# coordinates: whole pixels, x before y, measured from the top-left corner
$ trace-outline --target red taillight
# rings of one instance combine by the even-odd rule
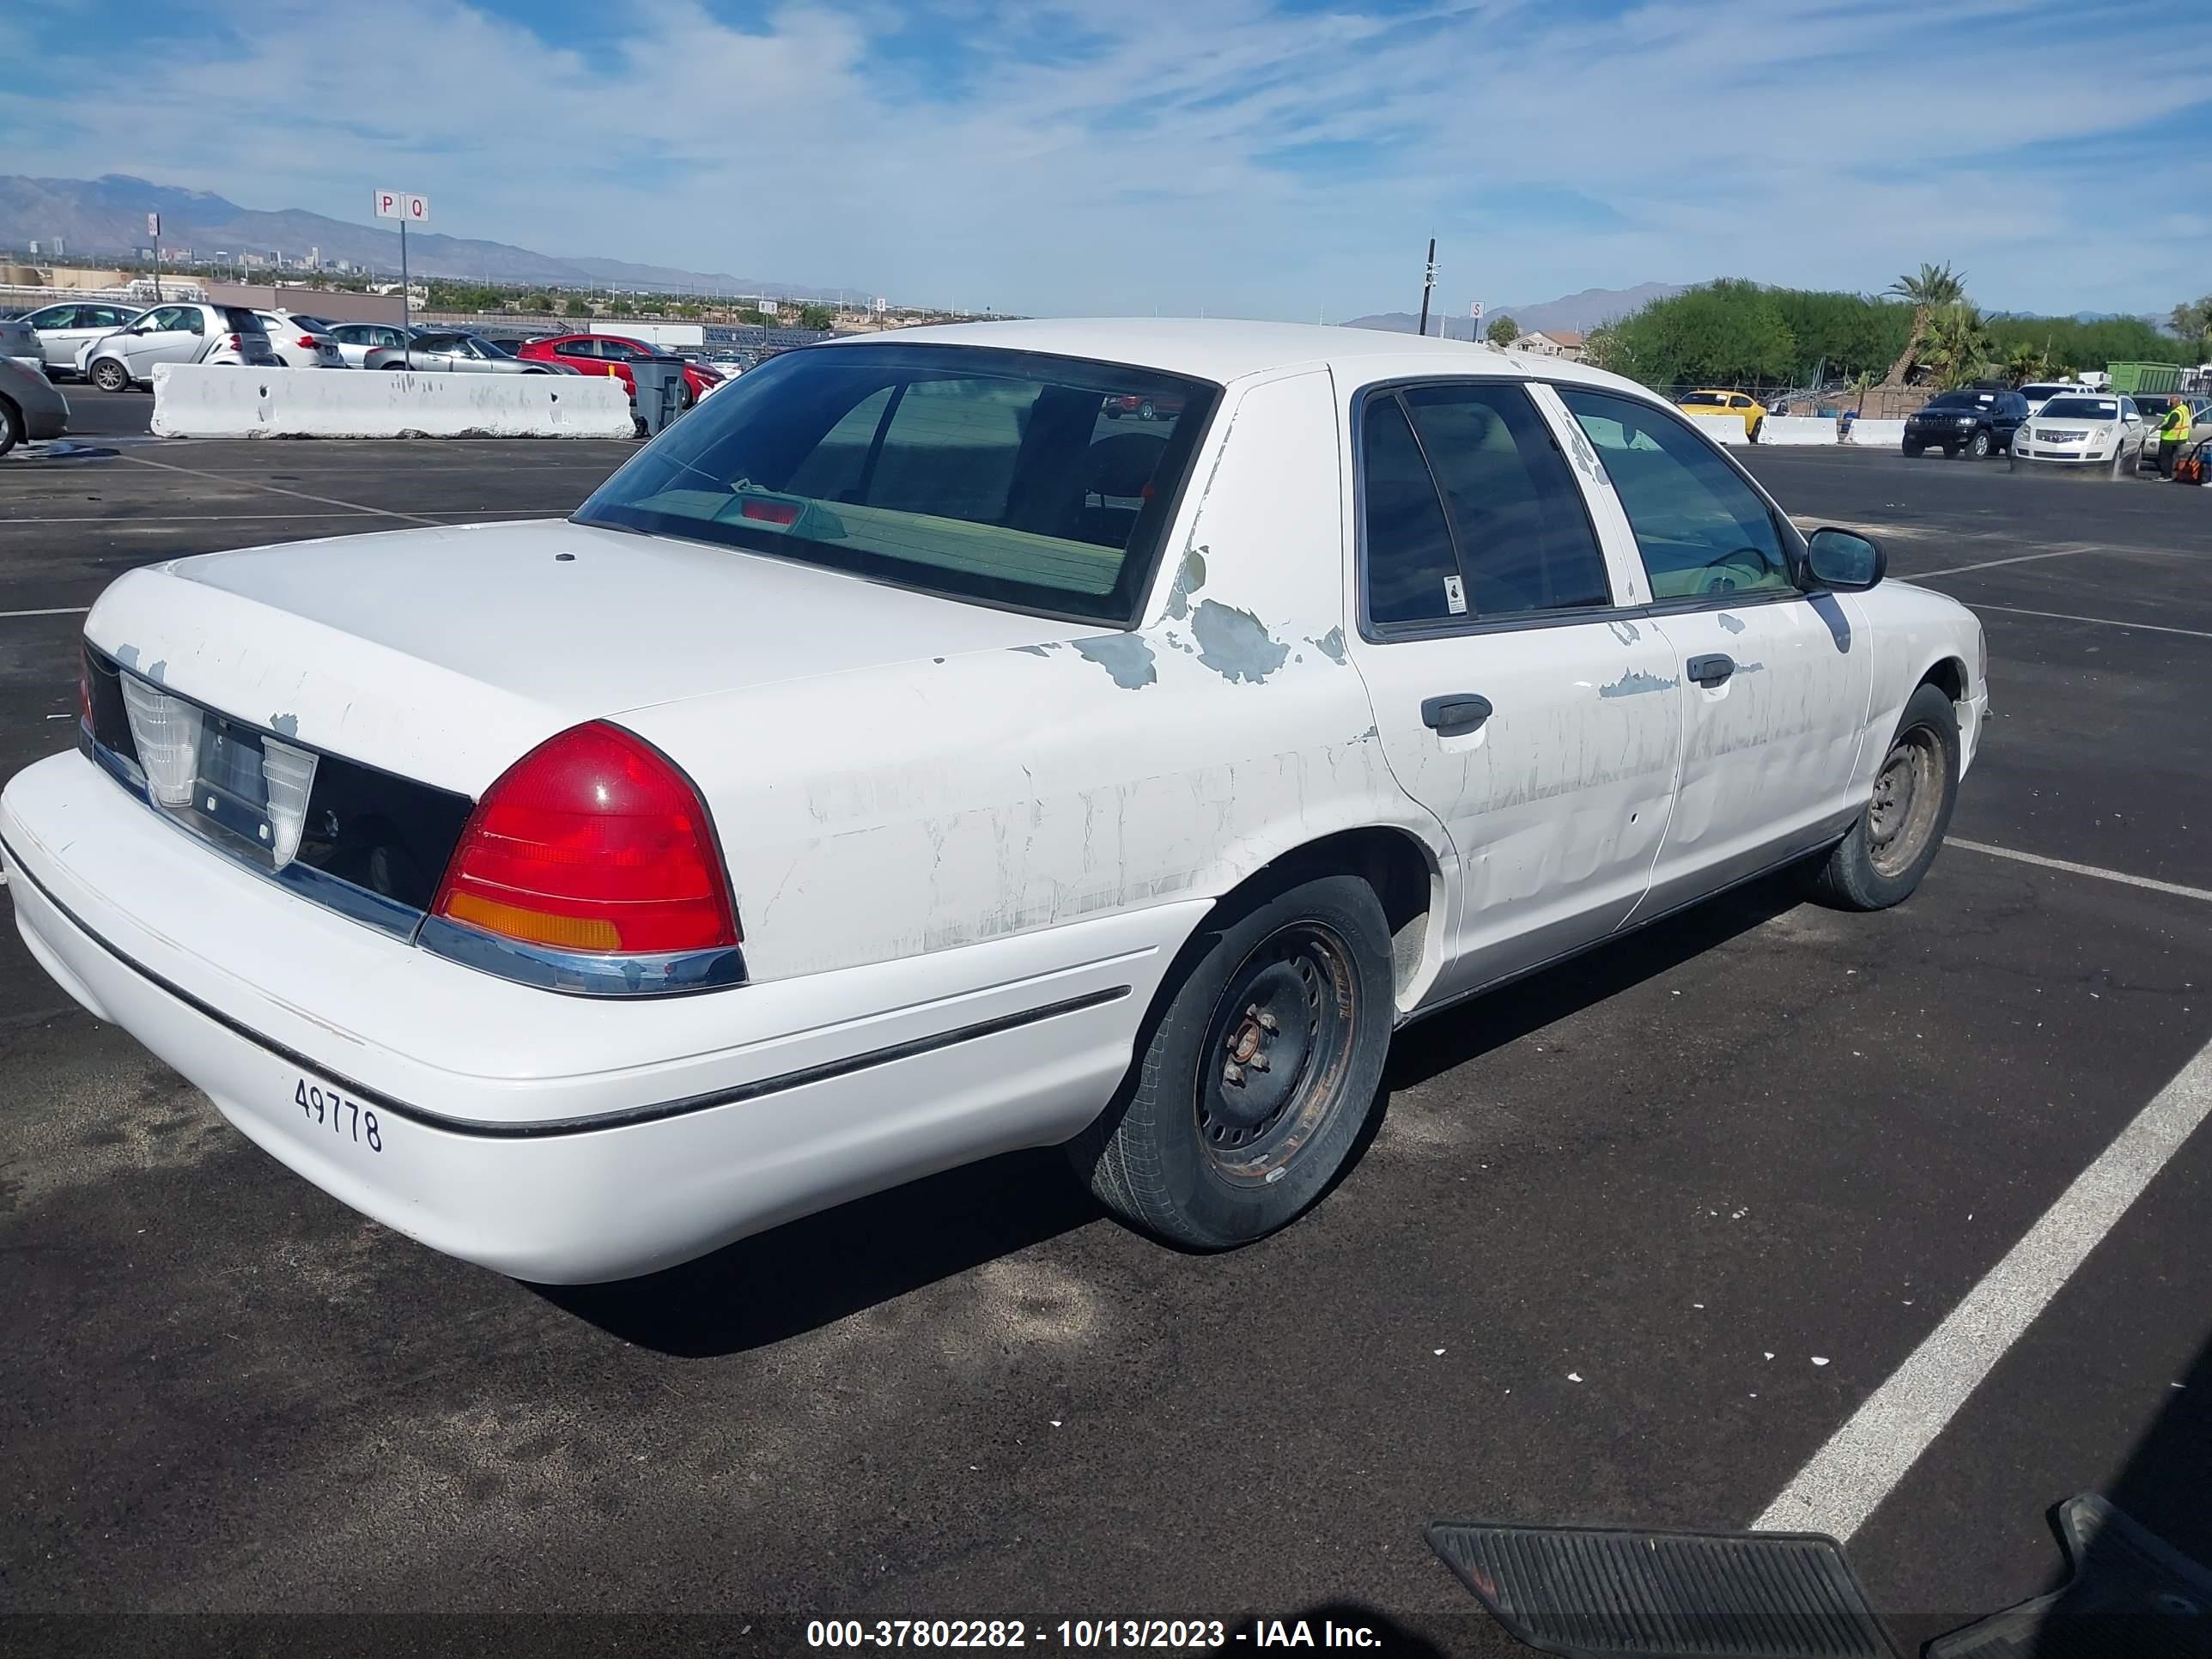
[[[741,517],[787,527],[796,522],[801,511],[800,506],[787,502],[748,499],[740,507]]]
[[[242,351],[242,337],[238,334],[234,333],[228,336],[228,344],[229,349],[234,351]]]
[[[302,334],[295,343],[301,348],[312,350],[319,349],[319,343],[313,336]]]
[[[693,785],[665,757],[636,736],[603,722],[563,732],[531,751],[494,782],[471,816],[433,905],[433,914],[510,939],[559,950],[593,954],[636,955],[734,946],[741,939],[708,811]]]

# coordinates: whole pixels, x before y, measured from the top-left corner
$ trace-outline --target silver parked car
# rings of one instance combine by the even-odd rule
[[[256,311],[276,356],[289,368],[349,368],[329,331],[332,325],[309,315],[278,310]]]
[[[150,386],[154,368],[161,363],[234,363],[260,367],[283,367],[256,312],[246,307],[201,303],[177,303],[157,306],[142,314],[124,329],[105,337],[86,349],[82,372],[102,392],[120,392],[132,386]]]
[[[356,368],[364,367],[368,353],[380,349],[401,347],[411,335],[420,335],[422,330],[405,330],[396,325],[350,322],[336,324],[327,330],[346,363]]]
[[[65,398],[40,370],[28,368],[10,359],[0,358],[0,456],[26,440],[56,438],[66,430],[69,411]]]
[[[145,307],[137,304],[100,301],[60,302],[34,311],[19,319],[36,334],[47,374],[51,377],[74,373],[82,347],[127,325],[144,313]]]
[[[544,374],[581,373],[570,365],[544,360],[519,359],[498,349],[490,341],[469,333],[422,331],[405,348],[383,348],[368,352],[363,366],[371,369],[406,369],[437,372]]]

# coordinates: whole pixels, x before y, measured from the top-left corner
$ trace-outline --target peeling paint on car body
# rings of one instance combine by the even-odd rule
[[[1632,671],[1623,674],[1618,680],[1599,688],[1598,694],[1601,698],[1617,698],[1661,693],[1674,690],[1680,683],[1677,678],[1662,678],[1644,671]]]
[[[1208,599],[1195,606],[1191,621],[1200,661],[1229,680],[1260,684],[1281,667],[1289,654],[1289,646],[1270,635],[1265,624],[1252,612]]]
[[[296,738],[298,734],[298,719],[295,714],[286,713],[271,714],[268,722],[269,726],[281,736],[288,738]]]
[[[1340,664],[1346,662],[1345,636],[1341,626],[1331,629],[1326,635],[1308,641],[1332,660]]]
[[[1715,619],[1722,628],[1732,634],[1742,634],[1746,626],[1742,620],[1726,612],[1719,612]]]
[[[1142,636],[1132,634],[1115,634],[1073,641],[1072,647],[1079,655],[1104,668],[1117,686],[1127,690],[1137,690],[1155,684],[1158,678],[1152,647]]]

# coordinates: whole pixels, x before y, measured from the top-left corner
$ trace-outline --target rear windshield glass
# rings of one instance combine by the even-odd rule
[[[217,307],[229,331],[253,333],[265,332],[265,326],[260,316],[250,309],[231,307]]]
[[[1218,387],[1149,370],[975,346],[824,346],[782,354],[717,392],[611,478],[576,514],[576,522],[639,529],[795,559],[948,596],[1085,620],[1125,624],[1133,619]]]
[[[1727,407],[1727,397],[1723,393],[1698,392],[1683,394],[1676,400],[1679,407]]]
[[[2045,418],[2072,418],[2110,421],[2119,417],[2118,399],[2075,396],[2052,397],[2043,407],[2039,414]]]

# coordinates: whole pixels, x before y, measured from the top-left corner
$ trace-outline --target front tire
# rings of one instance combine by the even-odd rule
[[[1960,739],[1956,708],[1939,686],[1923,684],[1908,701],[1893,743],[1876,775],[1868,805],[1814,876],[1813,896],[1821,902],[1846,910],[1873,911],[1899,904],[1913,893],[1939,851],[1955,801],[1960,769]]]
[[[1987,430],[1976,432],[1966,447],[1966,458],[1978,461],[1987,459],[1992,452],[1994,447],[1991,434]]]
[[[1902,453],[1907,459],[1917,459],[1924,453],[1924,445],[1914,441],[1907,440],[1903,442]]]
[[[121,363],[114,360],[103,359],[93,365],[91,379],[94,386],[104,392],[118,393],[130,388],[131,380],[127,371]]]
[[[27,429],[24,420],[10,401],[0,398],[0,456],[5,456],[25,439]]]
[[[1226,904],[1183,952],[1181,980],[1163,989],[1143,1050],[1109,1108],[1066,1149],[1078,1172],[1104,1206],[1139,1229],[1186,1249],[1222,1250],[1252,1243],[1286,1225],[1322,1197],[1346,1164],[1378,1091],[1395,1016],[1390,932],[1374,889],[1353,876],[1297,878]]]

